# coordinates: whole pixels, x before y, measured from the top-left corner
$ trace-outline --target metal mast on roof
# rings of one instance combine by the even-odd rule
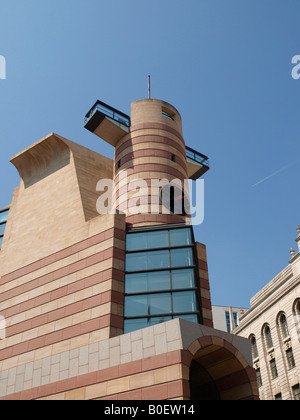
[[[148,75],[148,99],[152,98],[151,97],[150,90],[150,75]]]

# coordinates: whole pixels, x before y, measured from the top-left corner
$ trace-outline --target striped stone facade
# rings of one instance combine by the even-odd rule
[[[5,384],[12,393],[4,399],[23,400],[31,399],[56,400],[94,400],[98,399],[125,400],[165,400],[190,399],[190,368],[193,360],[200,360],[215,378],[219,390],[225,399],[239,399],[244,400],[256,398],[257,388],[255,377],[251,368],[251,355],[247,350],[246,340],[202,326],[177,319],[166,323],[147,328],[117,337],[87,344],[76,349],[71,349],[20,365],[1,372],[1,384]],[[229,375],[224,366],[212,367],[207,353],[217,355],[219,351],[227,356],[224,363],[235,364]]]
[[[185,144],[182,135],[181,118],[177,110],[165,102],[154,100],[142,100],[132,104],[131,127],[116,144],[114,161],[52,133],[11,159],[20,176],[20,186],[14,190],[0,253],[0,321],[5,319],[5,337],[0,340],[0,399],[85,399],[124,399],[151,400],[200,398],[212,386],[219,399],[257,399],[258,393],[253,373],[250,344],[247,339],[233,336],[213,329],[209,280],[205,245],[196,242],[195,266],[199,273],[200,307],[203,325],[177,319],[125,334],[123,329],[124,313],[125,245],[128,228],[191,223],[186,215],[164,214],[159,199],[159,187],[150,193],[148,188],[140,191],[140,202],[146,211],[138,214],[130,214],[135,186],[143,179],[148,187],[153,180],[186,180],[188,176]],[[102,214],[97,213],[98,183],[102,179],[112,180],[116,183],[112,196],[117,208],[116,213]],[[150,197],[159,208],[159,213],[151,214]],[[112,122],[106,121],[106,135],[110,122],[114,125],[114,131],[119,137],[121,128]],[[202,368],[206,371],[203,377],[199,373]]]

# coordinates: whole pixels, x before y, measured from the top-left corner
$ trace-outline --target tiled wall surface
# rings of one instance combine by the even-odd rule
[[[234,351],[240,351],[247,355],[246,365],[251,362],[247,340],[229,335],[213,329],[178,319],[172,321],[109,339],[99,341],[57,354],[45,357],[4,370],[0,374],[0,394],[2,398],[23,399],[62,399],[133,398],[138,396],[143,399],[189,398],[189,366],[193,353],[199,349],[200,345],[195,346],[195,340],[203,337],[219,335],[220,343],[227,339],[231,341]]]

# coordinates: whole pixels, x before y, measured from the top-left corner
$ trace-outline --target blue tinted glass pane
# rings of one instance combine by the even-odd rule
[[[3,238],[3,237],[0,237],[0,247],[1,249]]]
[[[4,235],[5,228],[6,224],[2,224],[1,226],[0,224],[0,235]]]
[[[194,274],[194,270],[192,269],[185,269],[181,270],[176,270],[172,271],[172,288],[174,289],[193,288],[195,287]]]
[[[155,251],[135,253],[126,255],[126,271],[133,271],[146,270],[164,268],[169,268],[169,250],[164,250],[162,251]]]
[[[135,316],[140,316],[147,315],[148,313],[148,305],[147,296],[145,295],[141,295],[139,296],[129,296],[125,297],[125,301],[124,314],[126,317]]]
[[[191,322],[198,323],[198,316],[195,314],[191,314],[193,315],[183,315],[177,316],[180,318]]]
[[[168,230],[161,230],[163,231],[143,232],[127,234],[126,239],[126,250],[131,251],[147,249],[151,249],[167,247],[169,246],[168,239]]]
[[[125,277],[125,293],[133,293],[144,292],[148,290],[148,277],[147,273],[140,273],[138,274],[127,274]]]
[[[134,331],[145,328],[149,326],[148,320],[146,317],[145,319],[141,319],[127,320],[124,321],[124,332],[125,334]]]
[[[148,255],[148,269],[166,268],[170,266],[169,259],[169,253],[168,249],[163,251],[157,251],[149,252]]]
[[[170,245],[173,246],[188,245],[192,244],[191,232],[191,228],[185,228],[183,229],[176,229],[170,230]]]
[[[5,222],[7,221],[9,210],[7,210],[5,211],[0,213],[0,223]]]
[[[193,253],[191,248],[186,248],[184,249],[177,249],[171,250],[171,266],[174,267],[186,266],[190,266],[194,264],[193,259]]]
[[[166,290],[170,289],[170,271],[163,271],[161,272],[138,273],[134,274],[127,274],[125,278],[125,293],[134,293],[151,291]]]
[[[166,322],[172,319],[171,315],[170,317],[166,316],[167,317],[156,317],[150,318],[149,323],[150,326],[159,324],[165,322]]]
[[[173,293],[173,311],[174,313],[183,312],[193,312],[197,311],[196,298],[195,292],[193,291],[187,291],[185,292],[177,292]]]
[[[147,232],[147,249],[160,248],[167,247],[169,246],[168,237],[168,231],[165,230],[161,231]]]
[[[163,293],[161,294],[148,295],[150,309],[150,313],[151,315],[172,313],[171,306],[171,295],[168,293]]]
[[[126,271],[130,271],[147,270],[147,253],[141,252],[142,253],[131,254],[127,254],[126,257]]]
[[[126,237],[126,250],[129,251],[144,249],[148,248],[147,247],[146,234],[144,233],[137,233],[133,234],[127,234]]]
[[[148,291],[153,291],[166,290],[170,289],[170,272],[168,271],[161,271],[163,272],[158,272],[148,273]]]

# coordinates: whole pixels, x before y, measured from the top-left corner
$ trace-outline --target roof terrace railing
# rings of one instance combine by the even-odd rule
[[[95,104],[87,114],[85,118],[85,124],[92,118],[97,111],[101,113],[117,122],[118,122],[126,126],[126,127],[130,127],[131,124],[130,119],[126,114],[124,114],[110,106],[98,100]]]
[[[186,146],[186,155],[188,159],[190,159],[196,163],[205,166],[209,167],[209,158],[206,156],[198,152],[191,148]]]

